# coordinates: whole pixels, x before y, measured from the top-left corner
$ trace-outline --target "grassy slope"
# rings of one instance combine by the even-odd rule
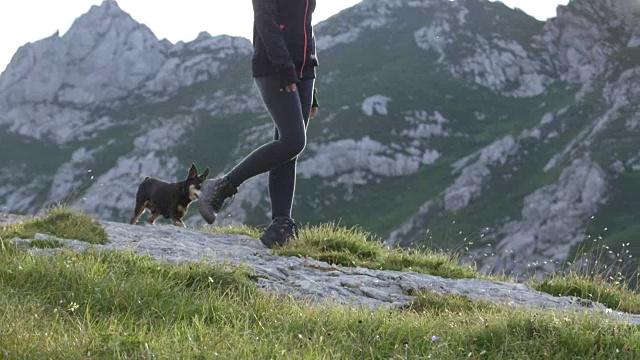
[[[413,358],[558,358],[633,359],[640,354],[640,328],[610,321],[598,316],[514,308],[508,305],[473,302],[458,296],[443,296],[430,293],[417,294],[416,301],[407,309],[387,310],[349,309],[342,306],[328,304],[321,306],[264,293],[257,289],[248,270],[194,263],[177,265],[164,263],[122,252],[58,253],[52,256],[37,256],[2,239],[7,233],[0,233],[0,309],[0,353],[6,358],[44,357],[54,359],[96,358],[100,359],[153,358],[336,358],[408,359]],[[312,253],[330,248],[335,252],[369,258],[384,251],[374,243],[367,243],[367,233],[329,226],[303,231],[301,243],[287,249],[312,249]],[[60,209],[57,214],[68,214],[74,219],[82,219],[83,215]],[[256,235],[257,231],[246,228],[226,230]],[[49,222],[57,216],[55,210],[50,216],[36,221]],[[574,285],[585,285],[567,276],[566,281]],[[627,291],[627,297],[637,300],[640,296]],[[91,229],[80,225],[79,231]]]
[[[57,146],[44,143],[37,140],[6,132],[4,128],[0,128],[0,163],[3,167],[3,170],[11,170],[0,177],[1,185],[11,185],[16,188],[29,184],[33,181],[37,180],[35,192],[36,196],[34,200],[36,204],[46,201],[48,194],[44,192],[50,187],[51,181],[41,175],[46,174],[54,174],[62,163],[71,156],[72,152],[69,148],[58,148]],[[1,197],[0,201],[4,202]]]
[[[50,208],[42,217],[25,222],[21,222],[0,226],[0,239],[10,240],[14,238],[31,239],[37,234],[42,234],[51,235],[63,239],[69,239],[82,241],[94,244],[103,244],[107,243],[108,237],[107,233],[98,221],[85,214],[63,207]]]
[[[100,359],[151,358],[332,358],[339,359],[350,358],[399,359],[432,357],[437,358],[609,358],[632,359],[640,350],[640,333],[636,327],[612,323],[599,317],[530,311],[501,306],[473,303],[463,298],[424,294],[411,310],[352,310],[339,306],[319,307],[286,298],[278,298],[258,292],[244,271],[194,265],[167,265],[121,253],[62,254],[52,257],[34,257],[24,252],[4,249],[0,254],[4,266],[0,271],[0,307],[12,310],[0,312],[0,349],[7,358],[43,357],[55,359],[96,358]]]

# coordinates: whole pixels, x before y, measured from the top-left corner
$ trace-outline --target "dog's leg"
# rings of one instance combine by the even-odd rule
[[[154,213],[153,212],[150,218],[149,217],[148,224],[150,225],[154,225],[158,217],[160,217],[160,214]]]
[[[172,223],[176,226],[186,228],[186,226],[182,220],[180,219],[172,219]]]
[[[174,225],[180,227],[186,228],[186,226],[182,220],[183,216],[185,215],[186,209],[184,206],[180,205],[173,207],[171,211],[170,212],[170,217],[173,224]]]
[[[130,222],[132,224],[130,225],[135,225],[138,221],[140,217],[144,212],[148,204],[148,200],[146,201],[141,201],[139,197],[136,202],[136,205],[134,211],[134,215]]]

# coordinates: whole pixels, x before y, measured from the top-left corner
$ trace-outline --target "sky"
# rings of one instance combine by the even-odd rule
[[[251,38],[253,14],[250,0],[189,0],[171,1],[149,0],[118,0],[119,6],[136,20],[146,25],[161,39],[165,38],[174,43],[178,41],[192,41],[202,31],[206,31],[213,35],[224,34]],[[58,30],[62,36],[77,17],[88,11],[92,4],[100,5],[101,0],[0,0],[0,72],[4,70],[19,47],[23,45],[50,36]],[[507,6],[521,9],[542,21],[555,16],[557,4],[566,4],[569,0],[502,0]],[[314,14],[314,24],[360,2],[359,0],[317,0],[317,8]]]

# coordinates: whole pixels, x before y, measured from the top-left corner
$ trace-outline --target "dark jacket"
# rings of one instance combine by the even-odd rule
[[[253,37],[254,51],[252,62],[253,77],[279,74],[281,87],[293,83],[297,83],[300,79],[315,78],[315,68],[318,64],[316,54],[315,39],[312,26],[312,15],[316,6],[316,0],[253,0],[254,16],[254,33]]]

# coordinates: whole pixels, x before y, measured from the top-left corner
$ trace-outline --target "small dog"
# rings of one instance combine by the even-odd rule
[[[134,211],[134,215],[130,222],[134,226],[147,208],[151,211],[151,216],[147,222],[153,226],[158,217],[162,216],[166,219],[170,219],[175,226],[186,227],[182,220],[191,202],[199,198],[202,184],[209,175],[209,170],[208,168],[199,176],[195,165],[192,164],[185,180],[173,183],[169,183],[155,178],[147,177],[139,186],[136,197],[136,205]]]

